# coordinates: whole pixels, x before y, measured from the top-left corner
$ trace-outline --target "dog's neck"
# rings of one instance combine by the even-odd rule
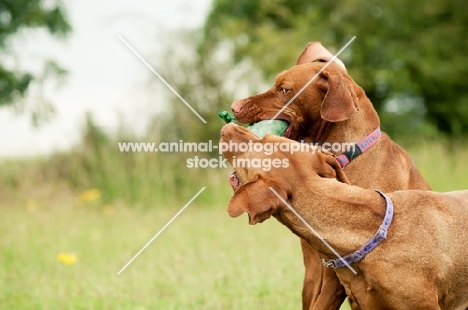
[[[326,142],[331,143],[351,143],[359,141],[368,135],[378,127],[380,126],[380,121],[378,116],[370,101],[366,96],[364,92],[359,92],[358,95],[361,103],[360,110],[353,115],[349,119],[339,122],[330,122],[320,118],[318,121],[310,122],[314,124],[310,128],[304,139],[307,142],[312,142],[322,144]]]
[[[341,255],[352,253],[361,247],[376,233],[383,220],[386,209],[386,202],[377,192],[341,183],[333,179],[324,179],[318,180],[314,178],[296,189],[291,196],[290,204],[314,230],[315,230]],[[307,227],[292,213],[286,205],[277,210],[275,217],[297,235],[306,240],[315,249],[329,258],[337,258],[325,245],[318,236]],[[314,199],[309,199],[312,194]]]

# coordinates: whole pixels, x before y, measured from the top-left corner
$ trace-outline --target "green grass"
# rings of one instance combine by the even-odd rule
[[[207,209],[195,201],[131,264],[120,275],[116,274],[131,258],[178,210],[171,208],[155,208],[147,210],[108,206],[104,207],[98,203],[88,205],[72,204],[30,207],[22,206],[1,208],[0,233],[0,301],[1,309],[243,309],[299,309],[303,270],[298,239],[274,220],[255,226],[249,226],[245,217],[234,220],[229,217],[225,209],[225,200],[212,208]],[[75,264],[66,265],[56,260],[57,253],[76,253],[78,259]],[[211,188],[200,195],[209,195],[216,189]]]
[[[426,142],[416,145],[408,146],[407,149],[411,155],[416,165],[434,190],[443,192],[457,190],[468,189],[468,166],[466,162],[468,158],[468,149],[465,143],[459,143],[449,146],[443,143],[434,142]]]

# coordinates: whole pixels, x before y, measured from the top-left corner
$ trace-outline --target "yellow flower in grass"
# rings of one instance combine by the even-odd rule
[[[72,253],[58,253],[56,259],[57,261],[62,263],[66,265],[71,265],[76,263],[78,259],[76,254]]]
[[[37,208],[37,207],[36,203],[32,200],[28,200],[27,204],[26,205],[26,210],[29,212],[34,212]]]
[[[90,189],[82,192],[79,197],[80,201],[84,203],[86,203],[97,200],[101,197],[101,192],[97,189],[93,188],[95,189]]]

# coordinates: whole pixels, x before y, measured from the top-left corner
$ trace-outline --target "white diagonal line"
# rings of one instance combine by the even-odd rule
[[[166,82],[167,81],[147,63],[126,41],[119,35],[118,34],[119,39],[140,59],[163,83],[184,103],[203,123],[207,123],[191,106],[189,103],[187,103],[185,99],[177,93],[177,92],[170,84]]]
[[[325,239],[315,230],[297,213],[297,211],[292,208],[272,187],[269,187],[272,192],[293,212],[318,238],[339,258],[354,274],[358,274],[357,273],[336,251]]]
[[[320,74],[322,72],[343,52],[354,40],[357,37],[355,36],[349,40],[347,44],[340,49],[338,53],[332,57],[330,61],[326,63],[322,69],[316,74],[300,89],[298,93],[294,96],[288,102],[281,110],[279,110],[273,118],[269,120],[269,124],[270,123],[277,118],[279,114],[283,112],[289,105],[292,101],[298,97]]]
[[[119,275],[148,247],[165,229],[183,212],[193,201],[202,191],[206,189],[206,187],[203,187],[189,202],[170,219],[156,234],[156,235],[151,238],[143,247],[139,252],[135,254],[131,260],[116,274]]]

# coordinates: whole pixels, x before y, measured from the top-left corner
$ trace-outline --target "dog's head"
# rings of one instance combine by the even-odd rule
[[[296,186],[303,184],[304,180],[315,180],[319,182],[319,178],[335,178],[339,181],[350,184],[341,167],[333,155],[320,149],[313,151],[313,147],[309,145],[303,145],[301,150],[293,154],[292,149],[298,150],[299,142],[269,134],[261,139],[244,127],[233,124],[228,124],[221,129],[221,141],[220,145],[223,155],[233,166],[240,184],[228,204],[228,213],[233,217],[237,217],[246,211],[249,216],[249,223],[253,225],[268,219],[271,215],[275,215],[279,208],[285,208],[283,201],[288,202],[296,190]],[[275,189],[276,195],[270,188]]]
[[[323,122],[339,122],[347,120],[360,110],[359,96],[364,94],[363,90],[358,86],[348,74],[341,62],[327,63],[332,59],[333,55],[317,42],[308,45],[297,61],[297,65],[277,75],[275,85],[271,89],[264,93],[235,101],[231,107],[236,118],[239,122],[248,124],[272,118],[287,104],[289,105],[275,118],[289,122],[289,126],[284,136],[297,141],[307,138],[315,137],[317,132],[324,128]],[[313,80],[306,88],[301,90],[312,78]],[[301,93],[292,101],[291,101],[299,92]],[[327,66],[319,75],[326,64]]]

